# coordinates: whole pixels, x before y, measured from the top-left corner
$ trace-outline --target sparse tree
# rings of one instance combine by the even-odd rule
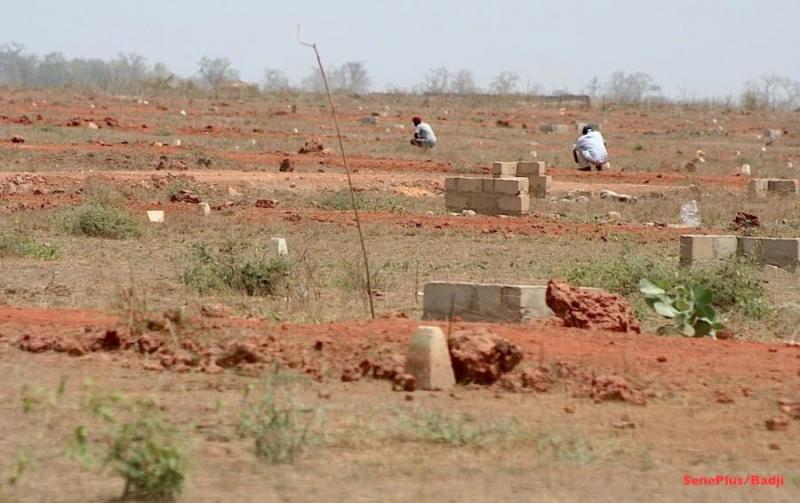
[[[605,90],[605,98],[613,102],[631,104],[641,103],[646,98],[655,93],[660,92],[661,88],[655,81],[651,75],[641,72],[626,74],[620,70],[611,74]]]
[[[289,80],[285,73],[276,69],[267,68],[264,72],[264,82],[262,88],[263,92],[274,93],[286,92],[290,89]]]
[[[472,71],[465,69],[461,69],[453,75],[450,83],[449,90],[452,94],[458,94],[462,95],[473,94],[477,92],[478,88],[475,83]]]
[[[586,86],[585,89],[586,94],[587,94],[593,98],[599,96],[602,91],[602,85],[599,79],[596,75]]]
[[[787,77],[774,74],[762,75],[759,80],[748,82],[745,86],[745,90],[742,99],[743,106],[752,109],[762,108],[779,109],[794,109],[800,107],[800,82]]]
[[[449,70],[445,67],[441,67],[429,70],[429,72],[425,75],[424,80],[416,89],[420,92],[426,94],[445,94],[450,88],[450,82],[451,78]]]
[[[369,89],[371,80],[366,69],[364,62],[358,61],[353,62],[348,62],[342,65],[337,71],[338,74],[337,79],[340,85],[340,89],[355,93],[366,93]]]
[[[237,70],[232,69],[230,60],[226,58],[216,58],[212,59],[204,56],[198,63],[199,69],[199,73],[205,81],[211,88],[216,89],[226,81],[239,79],[239,74]]]
[[[512,94],[516,92],[520,77],[517,73],[507,71],[503,71],[493,78],[490,84],[490,90],[493,94],[504,95]]]

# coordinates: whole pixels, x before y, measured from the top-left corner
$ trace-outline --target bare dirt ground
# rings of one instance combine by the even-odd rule
[[[731,341],[655,336],[656,319],[643,320],[644,334],[565,328],[557,317],[525,324],[441,323],[448,334],[490,332],[520,347],[523,362],[494,385],[458,385],[452,392],[393,391],[392,379],[421,316],[418,293],[427,280],[446,279],[542,284],[576,260],[604,261],[633,252],[674,264],[678,255],[679,205],[699,198],[704,225],[691,233],[729,233],[737,210],[760,215],[763,235],[797,236],[799,199],[748,200],[740,165],[750,163],[756,177],[794,176],[800,157],[796,113],[744,113],[737,110],[679,108],[582,110],[536,108],[522,100],[339,96],[355,187],[364,199],[362,217],[373,267],[378,319],[370,320],[364,304],[355,224],[343,198],[346,180],[329,116],[320,99],[288,96],[246,101],[150,97],[146,106],[140,98],[6,90],[0,92],[0,231],[4,237],[21,234],[59,251],[55,257],[0,255],[0,428],[0,501],[112,501],[123,493],[123,481],[107,466],[82,467],[71,455],[77,426],[99,431],[85,404],[102,392],[155,398],[163,414],[181,428],[189,463],[182,501],[571,501],[584,500],[797,501],[800,497],[800,347],[792,343],[797,331],[790,319],[730,320]],[[554,181],[553,198],[533,201],[531,215],[519,218],[449,215],[441,201],[445,175],[485,173],[492,161],[534,158],[547,162]],[[228,291],[197,292],[184,279],[194,246],[241,242],[274,254],[273,235],[286,237],[295,263],[288,289],[264,298]],[[246,390],[264,384],[321,414],[308,445],[294,463],[273,465],[257,458],[252,440],[238,436]],[[104,198],[112,198],[136,220],[140,233],[130,239],[103,239],[67,233],[61,223],[70,210]],[[574,135],[540,134],[538,124],[600,122],[612,154],[613,172],[584,174],[572,170],[570,148]],[[758,277],[774,305],[798,302],[796,274],[766,270]],[[434,125],[442,144],[425,153],[407,149],[410,116],[419,113]],[[637,204],[569,200],[572,192],[603,189],[635,195]],[[169,201],[178,190],[190,190],[213,207],[211,216],[201,218],[195,205]],[[313,138],[331,151],[301,155],[297,151]],[[144,211],[165,209],[164,225],[148,225]],[[689,173],[683,167],[703,149],[706,161]],[[760,136],[766,127],[787,130],[775,141]],[[289,159],[295,171],[278,172],[282,160]],[[753,477],[772,477],[773,485],[758,485]],[[377,126],[360,121],[375,115]]]

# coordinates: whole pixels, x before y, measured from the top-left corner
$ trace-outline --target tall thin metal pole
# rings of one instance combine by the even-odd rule
[[[300,27],[298,24],[297,33],[297,39],[300,44],[311,48],[314,50],[330,106],[335,125],[338,141],[342,156],[349,188],[351,202],[354,214],[362,252],[366,277],[366,287],[371,317],[374,319],[375,315],[367,250],[366,248],[354,191],[348,159],[345,150],[337,114],[335,106],[321,59],[316,43],[304,43],[300,37]]]

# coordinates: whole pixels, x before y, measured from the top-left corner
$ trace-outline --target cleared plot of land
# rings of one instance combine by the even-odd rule
[[[800,237],[800,200],[795,193],[748,198],[749,177],[738,174],[749,163],[754,178],[797,178],[800,150],[795,114],[670,108],[579,111],[535,108],[523,100],[395,97],[338,98],[371,262],[378,320],[369,321],[356,231],[330,119],[320,99],[291,96],[254,101],[223,101],[154,97],[144,106],[132,98],[3,91],[0,98],[0,367],[5,379],[0,417],[1,500],[106,501],[123,493],[123,481],[108,468],[81,467],[74,444],[79,425],[84,445],[101,446],[103,423],[88,405],[112,392],[155,398],[164,417],[179,428],[188,460],[183,501],[377,500],[504,499],[513,500],[728,499],[734,501],[796,501],[800,495],[798,423],[800,375],[797,274],[725,259],[700,270],[680,267],[681,234]],[[510,375],[491,386],[459,385],[451,392],[393,392],[388,375],[399,364],[422,314],[424,284],[439,280],[540,285],[555,277],[625,295],[642,321],[643,335],[564,328],[556,317],[523,324],[440,323],[450,334],[489,331],[520,347],[524,359]],[[548,199],[531,198],[529,214],[518,217],[449,214],[443,197],[447,176],[490,176],[493,161],[545,160],[554,183]],[[639,278],[699,281],[712,287],[732,340],[700,340],[653,335],[663,321],[646,306],[636,286]],[[269,464],[276,454],[252,439],[261,422],[242,424],[252,397],[291,397],[301,425],[314,415],[313,431],[291,464]],[[587,174],[574,171],[570,151],[579,122],[601,122],[614,171]],[[781,487],[686,486],[684,477],[712,477],[783,476]],[[411,116],[417,113],[435,126],[440,145],[424,152],[408,148]],[[647,404],[604,398],[595,389],[603,383],[624,383]],[[701,228],[680,228],[679,207],[690,199],[699,200]],[[737,211],[759,216],[759,227],[734,226]],[[318,140],[331,151],[297,153],[308,140]],[[545,124],[568,124],[575,131],[546,134],[538,129]],[[632,195],[635,204],[600,197],[603,190]],[[148,223],[146,210],[164,210],[164,224]],[[274,236],[286,239],[289,257],[279,255]],[[763,138],[764,129],[786,130],[779,138]],[[705,162],[684,169],[702,149]],[[359,121],[376,111],[377,126]],[[210,215],[199,211],[198,200],[209,204]],[[293,171],[278,171],[285,158]]]

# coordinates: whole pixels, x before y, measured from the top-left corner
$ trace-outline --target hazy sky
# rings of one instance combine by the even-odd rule
[[[595,75],[603,80],[614,70],[650,72],[670,96],[699,97],[740,93],[743,83],[764,73],[775,73],[800,79],[800,0],[427,0],[279,0],[0,0],[0,42],[21,42],[33,53],[61,52],[68,57],[114,57],[120,52],[139,52],[151,62],[162,61],[179,75],[195,74],[197,62],[203,55],[228,57],[245,80],[260,81],[265,67],[283,69],[295,83],[315,64],[311,50],[296,44],[296,25],[301,23],[304,38],[318,43],[326,65],[358,60],[366,62],[375,90],[384,90],[387,83],[403,87],[413,87],[429,69],[443,65],[453,70],[464,68],[473,70],[478,84],[485,87],[494,75],[505,69],[520,73],[523,86],[528,79],[548,89],[565,88],[577,93]]]

